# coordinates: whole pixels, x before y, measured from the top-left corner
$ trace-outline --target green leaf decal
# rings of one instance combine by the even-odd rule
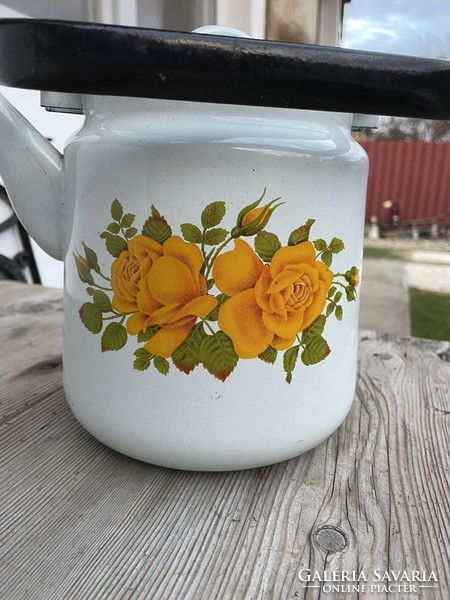
[[[100,332],[103,324],[101,311],[95,304],[91,303],[84,303],[80,309],[79,313],[81,320],[87,329],[91,332],[95,334]]]
[[[326,317],[324,315],[320,315],[302,332],[302,342],[307,344],[309,340],[319,336],[323,333],[326,321]]]
[[[342,240],[339,239],[334,237],[331,241],[328,247],[329,250],[334,254],[336,254],[344,250],[345,246]]]
[[[355,286],[349,285],[345,287],[346,294],[346,298],[348,302],[351,302],[355,300],[356,298],[356,291],[354,287]]]
[[[288,241],[288,245],[297,245],[305,241],[309,241],[310,230],[315,221],[314,219],[308,219],[306,223],[293,231],[290,235]]]
[[[153,363],[155,367],[162,375],[166,375],[168,374],[170,369],[170,365],[166,358],[159,356],[155,356],[153,362]]]
[[[296,345],[286,350],[283,356],[283,368],[286,373],[286,377],[285,379],[287,383],[291,383],[292,379],[292,373],[295,367],[297,360],[300,346]]]
[[[327,248],[327,244],[325,240],[321,239],[318,239],[313,241],[314,247],[315,247],[317,251],[321,252],[326,250]]]
[[[185,223],[180,226],[184,239],[188,242],[199,244],[202,242],[202,233],[200,229],[195,225],[189,223]]]
[[[74,253],[73,254],[78,275],[80,279],[83,283],[93,284],[94,282],[89,266],[84,258]]]
[[[188,374],[201,362],[200,349],[202,343],[206,336],[202,323],[199,323],[192,329],[190,333],[180,346],[175,349],[171,356],[173,362],[178,369],[184,373]]]
[[[115,222],[111,222],[107,227],[107,231],[113,234],[118,234],[120,231],[120,226],[119,224]]]
[[[122,217],[121,222],[120,224],[122,228],[126,229],[132,226],[134,222],[135,218],[135,215],[131,213],[127,213]]]
[[[115,199],[112,204],[111,207],[111,215],[114,221],[120,221],[122,217],[123,213],[123,208],[121,204],[118,200],[119,199]]]
[[[102,312],[108,312],[112,310],[111,302],[107,294],[100,290],[93,290],[92,294],[94,303],[99,309]]]
[[[270,262],[277,250],[278,250],[282,247],[281,243],[279,239],[275,234],[265,231],[261,231],[256,234],[255,240],[255,248],[256,252],[259,256],[264,262]]]
[[[230,297],[225,294],[222,293],[218,295],[217,294],[216,298],[218,302],[216,307],[206,316],[206,319],[210,321],[217,321],[220,308],[225,301]]]
[[[142,230],[142,234],[162,244],[172,235],[172,229],[164,217],[163,217],[152,204],[151,211],[151,215],[145,222]]]
[[[328,267],[330,267],[333,259],[333,256],[331,252],[332,251],[326,250],[322,252],[321,259],[324,264]]]
[[[278,353],[276,349],[269,345],[265,351],[258,355],[258,358],[264,362],[271,364],[274,364],[276,360],[277,356]]]
[[[125,232],[125,236],[128,241],[130,239],[137,235],[138,230],[134,227],[129,227]]]
[[[333,312],[335,308],[335,304],[329,303],[326,309],[326,317],[329,317]]]
[[[328,294],[327,295],[328,298],[332,298],[334,294],[335,294],[337,289],[336,286],[332,286],[329,290]]]
[[[105,238],[105,244],[108,252],[114,257],[118,257],[121,253],[127,249],[127,241],[121,237],[117,235],[108,234]]]
[[[102,352],[109,351],[116,351],[121,349],[126,344],[127,340],[127,333],[126,328],[122,325],[115,322],[111,322],[105,329],[102,336],[101,341],[101,348]]]
[[[135,359],[133,364],[134,369],[141,371],[143,371],[149,368],[153,355],[148,352],[145,348],[140,348],[134,352]]]
[[[221,381],[225,381],[234,369],[238,361],[238,356],[235,351],[231,340],[224,332],[219,331],[211,335],[209,335],[203,339],[200,349],[200,355],[201,361],[208,372]]]
[[[223,218],[226,212],[225,203],[221,201],[216,201],[206,206],[201,215],[201,222],[204,229],[208,229],[219,225]]]
[[[209,246],[217,245],[223,242],[226,238],[228,234],[227,230],[220,228],[213,228],[215,229],[210,229],[205,232],[204,241],[205,245],[211,245]]]
[[[144,343],[150,340],[157,332],[162,327],[159,325],[154,325],[149,327],[144,331],[140,331],[137,336],[137,339],[138,343]]]
[[[338,321],[342,321],[343,317],[343,307],[340,305],[338,305],[335,310],[335,316]]]
[[[96,273],[100,273],[100,268],[98,264],[98,260],[97,255],[94,250],[93,250],[87,246],[83,241],[82,244],[84,248],[85,253],[86,261],[89,267],[95,271]]]
[[[323,337],[319,336],[314,338],[307,346],[305,350],[301,353],[301,359],[304,365],[308,366],[316,364],[320,362],[326,358],[330,353],[330,349],[326,341]]]

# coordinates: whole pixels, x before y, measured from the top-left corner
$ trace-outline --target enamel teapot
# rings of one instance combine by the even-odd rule
[[[433,118],[449,118],[449,67],[447,62],[248,39],[231,32],[182,33],[59,21],[7,20],[0,22],[0,83],[46,91],[51,109],[85,113],[84,125],[67,143],[63,158],[4,98],[0,102],[0,172],[13,204],[27,231],[47,253],[65,262],[64,321],[64,386],[67,400],[77,419],[92,435],[115,450],[141,460],[170,468],[212,471],[258,467],[289,459],[316,446],[336,430],[351,408],[356,379],[359,289],[368,162],[363,149],[352,139],[351,128],[368,125],[366,114],[389,114]]]

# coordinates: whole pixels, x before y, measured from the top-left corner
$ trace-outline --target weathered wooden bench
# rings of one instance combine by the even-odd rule
[[[72,415],[64,397],[61,373],[62,291],[18,283],[0,282],[0,487],[0,596],[2,600],[49,600],[190,599],[393,598],[448,599],[450,595],[450,343],[410,338],[381,337],[372,332],[361,332],[359,372],[355,401],[347,420],[334,435],[317,448],[293,460],[261,469],[224,473],[200,473],[169,470],[135,461],[108,449],[83,430]],[[329,577],[336,571],[337,581],[322,582],[324,569]]]

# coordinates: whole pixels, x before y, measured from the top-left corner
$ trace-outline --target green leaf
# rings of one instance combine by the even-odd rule
[[[84,303],[80,309],[79,313],[81,320],[87,329],[93,333],[96,334],[100,332],[103,324],[101,311],[95,304],[91,303]]]
[[[215,229],[210,229],[205,232],[204,241],[205,245],[214,246],[212,245],[217,245],[223,242],[226,238],[228,234],[228,230],[221,228],[213,228]]]
[[[218,295],[217,294],[216,298],[218,302],[216,307],[206,316],[206,319],[210,321],[217,321],[220,308],[225,301],[230,297],[225,294],[222,293]]]
[[[292,373],[295,367],[297,360],[300,346],[297,345],[290,348],[284,352],[283,359],[283,366],[284,370],[287,374],[285,379],[287,383],[291,383],[292,379]]]
[[[345,246],[343,241],[335,237],[334,237],[328,246],[328,249],[334,254],[336,254],[344,250]]]
[[[100,310],[102,312],[108,312],[112,310],[112,307],[110,299],[107,294],[100,290],[93,290],[92,294],[94,303]]]
[[[333,312],[335,308],[335,304],[329,303],[326,309],[326,317],[329,317]]]
[[[200,229],[195,225],[189,223],[185,223],[180,226],[184,239],[189,242],[199,244],[202,242],[202,233]]]
[[[105,238],[105,244],[108,252],[114,257],[118,257],[121,253],[127,249],[127,241],[123,238],[116,235],[108,234]]]
[[[310,230],[315,221],[314,219],[308,219],[306,223],[293,231],[290,235],[288,241],[288,245],[298,245],[298,244],[309,240]]]
[[[159,325],[153,325],[148,327],[145,331],[142,330],[138,333],[137,338],[138,343],[144,343],[150,340],[157,332],[162,327]]]
[[[342,321],[343,317],[343,307],[340,305],[338,305],[335,310],[335,316],[338,321]]]
[[[307,344],[309,340],[319,336],[323,333],[326,322],[326,318],[324,315],[320,315],[302,332],[302,342]]]
[[[316,364],[320,362],[326,358],[330,353],[330,349],[327,342],[324,338],[319,336],[314,338],[308,345],[306,349],[302,352],[301,359],[304,365],[308,366]]]
[[[346,298],[348,302],[351,302],[355,300],[356,298],[356,291],[354,287],[355,286],[349,285],[345,287],[346,294]]]
[[[137,235],[138,230],[134,227],[129,227],[125,232],[125,236],[128,241],[130,239]]]
[[[277,251],[282,247],[281,243],[279,239],[275,234],[265,231],[261,231],[256,234],[255,240],[255,248],[256,252],[259,256],[264,262],[270,262]]]
[[[337,286],[332,286],[329,290],[327,297],[330,298],[332,298],[335,293],[337,288],[335,287]]]
[[[208,229],[216,226],[220,224],[226,212],[225,203],[221,201],[216,201],[206,206],[202,212],[201,217],[201,222],[204,229]]]
[[[89,267],[98,273],[100,272],[100,268],[98,264],[98,260],[97,255],[94,250],[93,250],[87,246],[83,241],[82,244],[84,248],[85,253],[86,261]]]
[[[322,239],[318,239],[313,241],[314,247],[315,247],[317,251],[321,252],[326,250],[327,248],[327,243]]]
[[[93,284],[94,282],[89,266],[84,258],[74,253],[73,254],[78,275],[80,279],[83,283]]]
[[[269,345],[266,349],[266,350],[259,354],[258,358],[264,362],[271,364],[275,363],[278,353],[276,349]]]
[[[143,348],[140,348],[134,352],[135,359],[133,363],[134,369],[141,371],[143,371],[149,368],[153,355]]]
[[[328,267],[330,267],[333,259],[333,256],[331,252],[332,251],[326,250],[321,254],[321,259],[324,264]]]
[[[123,213],[123,208],[121,204],[118,200],[117,197],[113,202],[111,206],[111,215],[114,221],[120,221],[122,217]]]
[[[206,336],[202,323],[196,324],[182,344],[175,349],[171,356],[171,358],[175,366],[181,371],[188,374],[201,362],[200,353],[200,348],[202,343]]]
[[[212,278],[207,280],[207,289],[209,290],[213,287],[215,282],[214,283],[214,278],[213,280]]]
[[[152,209],[152,214],[145,222],[142,230],[142,234],[154,240],[161,244],[172,235],[172,230],[165,218],[161,216],[154,206],[152,204],[151,211]]]
[[[126,344],[127,340],[127,332],[126,328],[122,325],[116,322],[111,322],[105,329],[102,336],[101,341],[101,348],[102,352],[109,351],[116,351],[122,348]]]
[[[107,231],[108,231],[113,234],[118,234],[120,231],[120,226],[119,224],[115,222],[111,222],[107,227]]]
[[[135,219],[135,215],[131,213],[126,213],[122,218],[120,223],[122,228],[126,229],[132,226],[133,224]]]
[[[208,372],[221,381],[225,381],[237,365],[239,358],[234,349],[231,339],[221,330],[211,335],[206,336],[203,340],[200,349],[200,355],[201,361]]]
[[[162,375],[166,375],[168,374],[170,369],[170,365],[166,358],[165,358],[161,356],[155,356],[153,362],[153,363],[155,367]]]
[[[338,292],[337,292],[334,298],[334,302],[337,303],[340,301],[343,295],[344,294],[340,291]]]

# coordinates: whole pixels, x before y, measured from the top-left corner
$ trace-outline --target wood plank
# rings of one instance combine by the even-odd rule
[[[420,589],[417,593],[377,594],[376,598],[450,598],[450,519],[449,480],[450,416],[450,350],[449,343],[361,334],[358,389],[351,413],[337,433],[317,448],[296,459],[261,469],[228,473],[192,473],[159,468],[124,457],[100,444],[77,424],[64,399],[60,368],[32,368],[53,360],[61,351],[60,292],[15,284],[0,284],[0,336],[2,340],[0,385],[2,422],[0,426],[0,597],[10,600],[99,599],[273,599],[322,597],[319,588],[304,588],[297,575],[300,568],[362,570],[371,578],[373,570],[434,570],[439,580],[436,589]],[[325,594],[330,598],[358,598],[358,593]],[[11,335],[14,326],[27,328],[19,335]]]

